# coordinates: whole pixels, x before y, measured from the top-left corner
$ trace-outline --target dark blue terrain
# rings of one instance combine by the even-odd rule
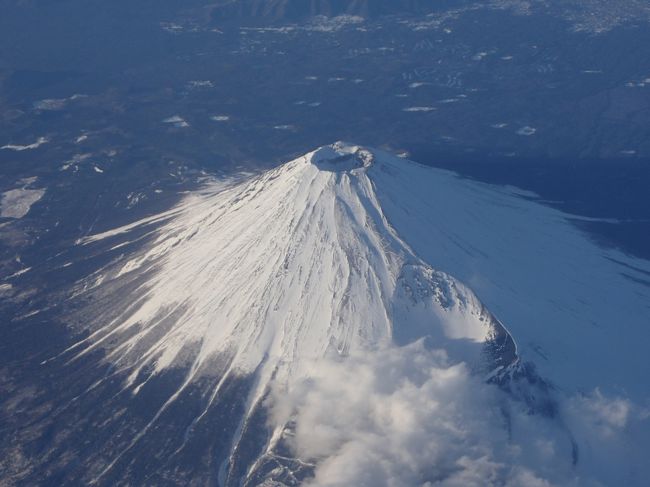
[[[182,191],[198,187],[204,177],[270,167],[338,139],[387,149],[428,165],[445,168],[488,183],[513,185],[536,193],[543,202],[575,215],[575,223],[598,243],[650,260],[650,14],[643,2],[625,1],[609,8],[601,2],[552,2],[543,6],[526,2],[311,2],[309,9],[294,2],[240,2],[235,8],[201,0],[117,2],[66,0],[61,2],[0,0],[0,146],[29,146],[42,137],[47,141],[34,149],[0,149],[0,193],[26,185],[46,191],[23,218],[0,217],[0,284],[11,283],[0,302],[0,485],[82,485],[88,481],[87,461],[120,449],[114,433],[127,432],[146,422],[146,404],[136,404],[107,430],[98,426],[123,405],[118,378],[77,402],[76,397],[99,377],[109,374],[92,356],[73,367],[40,364],[69,345],[71,338],[64,323],[59,322],[69,287],[115,255],[80,256],[70,249],[77,239],[170,207]],[[211,449],[215,458],[224,444],[206,433],[184,457],[121,465],[105,485],[178,485],[194,474],[201,479],[214,479],[219,465],[202,462],[200,455]],[[184,432],[172,422],[138,448],[146,449]],[[228,437],[229,417],[213,417],[209,423]],[[236,383],[231,386],[232,411],[239,407]],[[61,267],[76,257],[84,258],[71,267]],[[189,397],[183,415],[195,407]]]

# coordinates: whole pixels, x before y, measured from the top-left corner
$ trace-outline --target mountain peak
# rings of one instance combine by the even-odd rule
[[[145,370],[160,370],[183,363],[190,352],[197,375],[210,374],[208,364],[219,357],[229,356],[235,368],[249,372],[265,369],[265,376],[289,378],[304,369],[305,364],[335,349],[343,355],[396,342],[404,345],[427,337],[435,347],[447,349],[453,362],[465,362],[486,373],[516,361],[514,342],[504,328],[467,286],[421,259],[398,233],[384,213],[375,182],[378,172],[400,174],[416,166],[378,151],[343,142],[324,146],[284,165],[228,187],[219,185],[196,198],[187,199],[157,231],[158,237],[138,255],[121,262],[105,276],[108,280],[126,281],[151,273],[139,308],[131,308],[108,321],[119,326],[101,330],[86,351],[124,337],[125,344],[112,353],[122,362],[133,362],[132,384],[142,384]],[[161,328],[161,320],[170,313],[177,316],[174,323]],[[386,189],[400,191],[398,179],[388,180]],[[267,385],[260,381],[260,395]],[[141,346],[150,351],[143,357]],[[147,330],[134,335],[135,329]]]
[[[172,410],[194,411],[186,406],[191,395],[201,398],[173,454],[191,447],[196,426],[213,416],[237,425],[220,451],[220,485],[264,485],[263,478],[304,478],[309,474],[288,455],[290,438],[300,436],[300,420],[295,420],[294,411],[269,408],[284,393],[300,399],[310,396],[304,389],[319,374],[327,376],[323,391],[356,401],[358,383],[369,359],[372,371],[392,358],[407,359],[394,373],[392,365],[371,376],[379,391],[384,390],[386,373],[410,390],[417,384],[438,383],[437,374],[421,379],[435,369],[447,377],[462,377],[471,402],[481,406],[495,392],[482,389],[486,381],[497,385],[532,411],[552,419],[557,410],[549,383],[568,390],[597,386],[600,380],[633,388],[645,383],[646,329],[637,324],[647,309],[647,296],[620,273],[612,260],[572,228],[560,213],[523,198],[514,190],[485,185],[357,145],[337,141],[268,171],[243,179],[215,181],[164,213],[79,241],[116,256],[115,261],[81,283],[73,296],[85,303],[78,321],[93,327],[80,341],[61,354],[70,363],[83,363],[96,350],[105,350],[105,359],[139,402],[159,395],[160,384],[172,384],[171,394],[124,451],[145,440]],[[615,359],[622,349],[640,366],[631,368]],[[577,451],[569,434],[563,448],[575,462]],[[119,467],[121,453],[99,476],[109,478],[112,469]],[[574,278],[577,267],[590,279],[584,281]],[[435,388],[429,404],[443,402]],[[438,412],[433,414],[420,424],[437,423]],[[616,333],[606,333],[608,323],[617,323]],[[344,398],[336,413],[349,409]],[[381,445],[395,439],[389,431]],[[500,398],[491,406],[502,411]],[[315,416],[321,417],[320,398]],[[540,355],[534,366],[528,360]]]
[[[305,159],[322,171],[337,172],[346,172],[370,167],[375,161],[375,153],[370,149],[344,142],[339,141],[329,145],[323,146],[306,155]]]
[[[135,232],[145,231],[149,242],[96,275],[97,283],[85,282],[79,295],[95,291],[111,301],[138,302],[116,312],[102,314],[93,322],[106,323],[72,349],[82,353],[124,341],[109,355],[133,367],[132,382],[142,383],[144,371],[161,371],[194,357],[198,377],[215,357],[227,355],[234,367],[251,372],[264,363],[271,369],[287,366],[285,377],[333,348],[343,355],[396,342],[402,345],[422,338],[450,352],[450,360],[470,363],[483,370],[515,362],[518,356],[555,356],[537,363],[542,375],[569,388],[585,383],[597,386],[592,377],[605,377],[613,383],[624,379],[630,391],[642,380],[641,368],[619,370],[610,336],[586,324],[611,322],[636,323],[646,307],[641,294],[630,289],[630,282],[589,242],[566,221],[565,215],[524,198],[514,189],[496,187],[459,178],[456,174],[421,165],[378,150],[340,141],[322,147],[268,171],[246,179],[215,181],[163,214],[80,240],[85,244],[107,240],[113,249],[123,248],[117,240]],[[553,336],[566,336],[564,309],[572,309],[581,302],[578,324],[606,360],[582,364],[582,336],[558,342]],[[627,304],[615,309],[593,298],[610,290],[589,291],[591,285],[616,281],[614,288]],[[620,349],[637,350],[640,343],[624,333],[616,335]],[[590,269],[589,287],[572,279],[570,269]],[[140,296],[124,291],[137,284]],[[539,293],[538,279],[543,279],[545,292]],[[552,261],[538,259],[541,254],[554,257]],[[616,254],[615,261],[627,262],[626,257]],[[516,352],[510,330],[519,346]]]

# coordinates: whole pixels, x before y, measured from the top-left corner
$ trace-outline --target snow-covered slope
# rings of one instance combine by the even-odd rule
[[[589,390],[598,387],[627,394],[642,402],[650,396],[650,388],[645,377],[650,364],[646,351],[650,336],[650,264],[617,251],[599,247],[569,221],[579,219],[534,202],[534,195],[522,193],[515,188],[501,188],[461,179],[454,175],[415,164],[403,164],[393,160],[371,175],[384,213],[396,230],[418,255],[435,268],[448,273],[461,280],[480,296],[485,305],[505,323],[518,345],[519,353],[528,361],[534,361],[542,376],[552,381],[558,387],[570,392]]]
[[[644,349],[649,337],[648,265],[596,247],[567,222],[564,215],[530,201],[513,189],[498,189],[400,159],[383,152],[340,143],[324,147],[261,175],[209,185],[166,213],[79,241],[79,245],[128,248],[134,239],[142,242],[139,251],[128,253],[80,284],[75,296],[95,298],[80,316],[94,318],[89,335],[62,354],[73,362],[100,348],[136,395],[153,379],[168,369],[185,370],[183,382],[122,454],[126,454],[186,389],[204,379],[213,378],[200,413],[188,428],[189,435],[219,398],[222,388],[233,377],[252,378],[244,413],[219,477],[221,482],[237,482],[237,452],[257,410],[270,409],[265,454],[248,461],[246,480],[263,474],[288,479],[301,469],[276,460],[289,435],[297,438],[294,452],[311,458],[318,479],[318,458],[338,459],[337,441],[328,435],[315,446],[300,440],[301,425],[313,423],[312,396],[347,397],[346,372],[334,364],[348,361],[362,383],[388,394],[389,384],[399,384],[384,400],[390,403],[406,383],[433,384],[434,395],[449,393],[438,389],[453,368],[462,366],[472,378],[496,383],[529,408],[555,418],[557,411],[547,383],[565,392],[616,391],[642,402],[649,396],[643,377],[650,364]],[[365,380],[391,360],[385,384]],[[566,435],[567,457],[577,464],[577,447],[571,432]],[[365,421],[355,417],[346,424],[329,425],[330,430],[351,431]],[[283,467],[272,475],[267,470],[270,456]],[[287,404],[277,396],[290,397],[299,389],[305,393]],[[438,371],[421,380],[418,369]],[[480,387],[467,383],[459,397]],[[421,358],[412,363],[394,350]],[[410,478],[396,474],[396,486]],[[117,457],[98,478],[114,467]]]
[[[141,254],[119,263],[109,274],[99,277],[103,287],[106,280],[123,285],[146,272],[149,276],[130,296],[126,308],[81,344],[81,356],[97,347],[116,343],[108,357],[132,368],[130,382],[141,387],[143,370],[159,370],[176,365],[191,365],[191,380],[210,373],[213,359],[227,355],[233,372],[247,374],[256,371],[261,378],[258,397],[262,397],[272,376],[277,381],[303,371],[305,362],[332,354],[347,355],[357,350],[373,350],[395,344],[407,344],[428,336],[433,346],[446,350],[454,362],[466,362],[473,368],[487,373],[516,361],[515,345],[506,330],[465,285],[421,260],[399,236],[384,215],[369,171],[387,171],[387,161],[376,161],[374,153],[350,145],[327,146],[251,180],[188,199],[168,222],[158,228],[154,242]],[[113,236],[115,231],[86,238],[85,244]]]

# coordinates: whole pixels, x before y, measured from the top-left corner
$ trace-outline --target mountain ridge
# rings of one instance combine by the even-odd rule
[[[233,0],[217,2],[211,9],[212,20],[224,20],[236,18],[246,18],[261,19],[273,21],[297,21],[317,16],[325,16],[330,17],[344,15],[350,15],[371,18],[383,15],[400,14],[417,15],[431,12],[441,7],[460,3],[447,1],[443,2],[432,0],[310,0],[306,1],[296,0]]]

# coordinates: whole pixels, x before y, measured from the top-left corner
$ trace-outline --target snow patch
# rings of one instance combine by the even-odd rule
[[[3,193],[0,200],[0,215],[1,217],[18,219],[24,217],[29,211],[32,205],[39,201],[45,193],[45,189],[39,188],[30,188],[32,181],[24,181],[28,183],[23,187],[10,190]]]
[[[523,136],[530,136],[534,135],[537,131],[537,129],[533,127],[529,126],[525,126],[517,130],[517,134]]]
[[[11,144],[3,145],[0,149],[18,151],[30,150],[35,149],[49,142],[49,139],[46,137],[39,137],[36,142],[29,144],[25,145]]]
[[[163,120],[162,122],[166,124],[170,124],[178,128],[185,128],[189,127],[189,123],[184,119],[178,115],[174,115]]]
[[[404,112],[429,112],[434,111],[437,109],[435,107],[427,106],[414,106],[412,107],[408,107],[403,109]]]

